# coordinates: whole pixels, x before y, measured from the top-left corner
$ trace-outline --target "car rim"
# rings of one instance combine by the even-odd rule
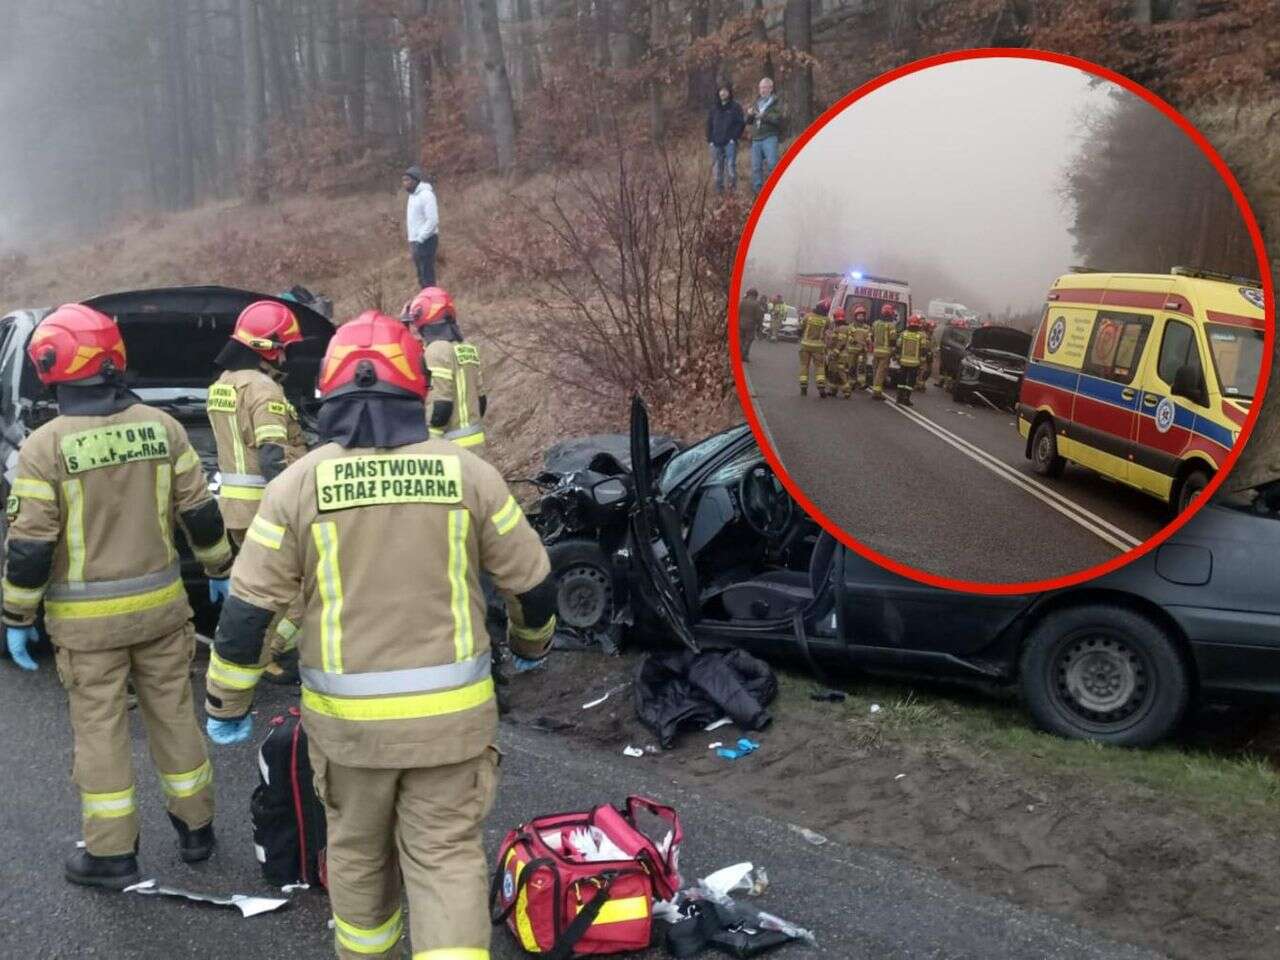
[[[1058,705],[1084,726],[1098,731],[1134,721],[1149,705],[1152,690],[1150,665],[1140,653],[1117,636],[1091,631],[1068,639],[1061,643],[1052,665],[1052,688]]]
[[[1036,449],[1038,463],[1043,465],[1049,463],[1051,459],[1051,439],[1047,432],[1042,428],[1040,432],[1040,437]]]
[[[611,585],[605,572],[596,566],[585,564],[569,568],[559,578],[557,604],[560,619],[565,625],[582,629],[596,627],[607,614],[611,600]]]

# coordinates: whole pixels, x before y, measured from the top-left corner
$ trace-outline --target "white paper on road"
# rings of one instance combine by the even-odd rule
[[[264,913],[274,911],[290,903],[288,899],[258,897],[239,894],[219,896],[159,885],[155,879],[148,879],[125,888],[123,892],[143,895],[172,897],[199,903],[207,903],[212,905],[238,909],[245,919]]]

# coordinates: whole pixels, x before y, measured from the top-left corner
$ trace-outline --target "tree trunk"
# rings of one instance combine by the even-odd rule
[[[1136,22],[1141,24],[1150,25],[1153,19],[1152,0],[1131,0],[1131,18]]]
[[[649,45],[651,57],[656,61],[651,65],[652,75],[648,83],[648,92],[651,134],[654,143],[662,143],[666,132],[666,120],[663,93],[663,84],[658,74],[661,61],[665,61],[669,44],[667,0],[651,0],[649,7]]]
[[[275,6],[270,0],[266,0],[261,11],[262,27],[264,35],[263,49],[270,83],[268,103],[276,117],[288,118],[292,109],[292,100],[286,68],[286,48],[282,40],[282,35]]]
[[[430,91],[433,78],[431,58],[428,50],[420,48],[417,42],[416,28],[430,16],[429,0],[409,0],[409,15],[405,27],[409,34],[408,53],[410,72],[410,123],[411,151],[416,155],[421,148],[425,127],[425,119],[430,99]]]
[[[521,98],[526,99],[541,87],[541,74],[537,44],[535,37],[536,29],[531,0],[515,0],[516,19],[519,25],[518,48],[518,87]]]
[[[752,11],[752,36],[756,44],[760,46],[763,52],[761,63],[761,77],[773,78],[775,74],[775,69],[768,43],[768,35],[765,20],[764,0],[753,0]]]
[[[240,0],[240,15],[244,65],[243,77],[245,113],[245,199],[252,204],[264,204],[267,200],[265,157],[266,150],[263,70],[260,49],[258,15],[258,0]]]
[[[787,108],[792,119],[792,130],[797,132],[807,126],[814,116],[813,69],[809,60],[812,50],[811,0],[786,0],[784,11],[784,35],[786,46],[802,56],[805,62],[793,66],[790,70]]]
[[[347,44],[344,56],[344,65],[346,69],[345,83],[347,102],[348,125],[351,137],[358,141],[364,137],[366,128],[366,62],[367,52],[365,19],[362,13],[360,0],[348,0],[345,18],[349,19]]]
[[[323,4],[322,9],[321,40],[324,51],[322,76],[326,92],[331,98],[341,96],[344,73],[341,36],[340,0],[322,0]]]
[[[507,71],[496,5],[496,0],[476,0],[480,33],[483,43],[484,65],[494,134],[498,168],[504,174],[511,172],[515,165],[515,145],[516,121],[510,82]]]
[[[706,65],[698,65],[690,68],[687,77],[686,102],[689,108],[702,109],[707,107],[715,93],[711,88],[714,84],[714,68]],[[689,33],[691,44],[707,36],[709,28],[709,0],[690,0],[688,5]]]

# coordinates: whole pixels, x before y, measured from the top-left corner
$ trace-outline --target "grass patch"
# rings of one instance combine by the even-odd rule
[[[986,695],[962,688],[953,690],[872,682],[858,685],[837,708],[839,719],[850,727],[850,742],[865,748],[890,744],[928,746],[953,745],[1010,773],[1019,769],[1028,773],[1118,791],[1118,799],[1172,801],[1215,817],[1266,816],[1270,823],[1280,808],[1280,775],[1270,758],[1248,750],[1204,748],[1174,741],[1148,750],[1113,747],[1093,742],[1068,740],[1038,731],[1014,697],[1006,693]],[[781,678],[782,696],[791,703],[814,707],[808,697],[820,688],[808,679],[786,675]]]

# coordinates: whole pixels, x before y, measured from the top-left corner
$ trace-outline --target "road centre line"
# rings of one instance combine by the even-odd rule
[[[919,425],[992,472],[1036,498],[1122,552],[1140,545],[1142,541],[1058,493],[1023,475],[983,450],[947,430],[923,415],[890,402],[888,406]]]

